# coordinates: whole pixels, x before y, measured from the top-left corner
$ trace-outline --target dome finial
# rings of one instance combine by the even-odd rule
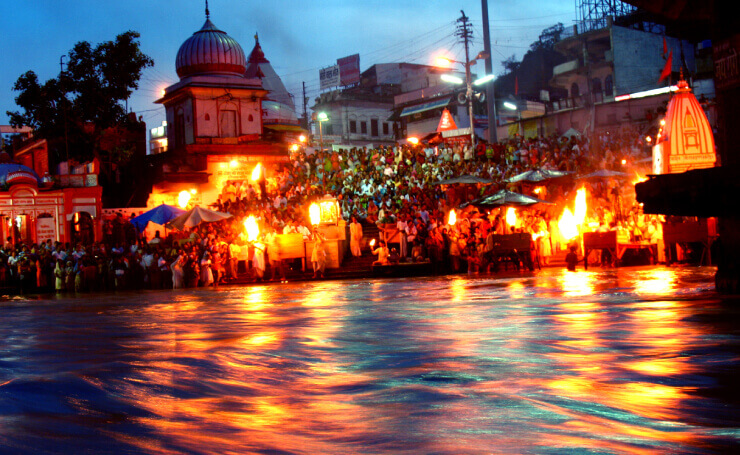
[[[258,34],[256,31],[254,36],[255,40],[255,43],[258,44],[259,44],[258,35]]]
[[[206,19],[209,19],[210,17],[210,15],[208,5],[208,0],[206,0],[205,3],[205,11]]]

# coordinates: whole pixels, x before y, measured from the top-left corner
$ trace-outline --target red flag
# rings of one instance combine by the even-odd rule
[[[518,76],[515,76],[515,95],[518,95],[518,88],[519,90],[518,83]]]
[[[667,44],[666,39],[667,38],[663,37],[663,57],[665,57],[668,52]]]
[[[659,83],[664,79],[670,76],[672,67],[672,51],[670,51],[665,65],[662,71],[659,79],[658,82]]]

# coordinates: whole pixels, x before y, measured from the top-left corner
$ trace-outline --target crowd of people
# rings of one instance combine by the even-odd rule
[[[64,244],[48,241],[39,245],[8,242],[0,252],[0,287],[16,287],[23,292],[42,291],[77,292],[143,288],[167,288],[213,286],[247,275],[255,280],[285,279],[285,264],[274,241],[277,234],[300,233],[307,239],[317,236],[308,219],[308,204],[329,194],[339,200],[342,218],[359,225],[378,225],[383,246],[390,249],[378,261],[433,261],[442,270],[489,270],[490,235],[515,232],[535,234],[539,261],[544,264],[552,253],[567,247],[558,234],[557,220],[563,208],[572,201],[576,186],[557,184],[515,188],[523,192],[531,191],[554,204],[520,212],[516,224],[507,223],[504,209],[483,210],[471,204],[459,211],[457,224],[448,223],[449,210],[506,187],[508,178],[532,168],[550,168],[580,175],[601,169],[624,170],[649,155],[635,132],[598,136],[592,142],[583,137],[511,138],[492,145],[483,143],[474,148],[456,144],[383,146],[339,151],[293,152],[290,161],[270,170],[265,180],[227,181],[212,208],[233,214],[231,218],[148,240],[121,215],[105,222],[103,241],[90,244]],[[655,220],[640,213],[633,201],[625,201],[618,184],[605,180],[588,183],[592,229],[623,229],[633,237],[657,236]],[[352,255],[379,253],[358,230],[350,225]],[[436,182],[465,174],[487,179],[494,183],[473,185],[440,185]],[[243,221],[251,215],[259,221],[260,239],[247,239]],[[315,242],[320,250],[310,252],[315,276],[323,276],[321,242]],[[401,234],[394,239],[382,235],[392,231]]]

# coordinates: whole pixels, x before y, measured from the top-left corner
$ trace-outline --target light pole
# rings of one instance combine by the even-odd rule
[[[520,134],[523,138],[524,135],[523,132],[521,111],[518,106],[519,105],[509,101],[507,101],[503,103],[503,105],[506,109],[516,111],[518,116],[518,127]]]
[[[320,138],[320,151],[323,151],[323,135],[322,124],[323,122],[328,120],[328,115],[324,112],[319,112],[316,117],[319,124]]]
[[[468,113],[470,121],[470,132],[471,148],[475,147],[474,115],[473,110],[473,85],[479,86],[491,81],[496,77],[490,74],[474,81],[472,79],[471,66],[475,64],[477,60],[489,58],[485,52],[480,52],[474,59],[463,62],[449,59],[445,57],[441,57],[437,58],[437,66],[444,67],[449,67],[451,63],[457,63],[463,65],[465,72],[466,96],[468,104]],[[464,82],[460,79],[451,75],[444,74],[440,77],[443,81],[460,84]]]

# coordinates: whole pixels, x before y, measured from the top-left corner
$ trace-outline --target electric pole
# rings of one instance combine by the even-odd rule
[[[497,125],[496,116],[495,93],[495,81],[491,81],[487,86],[487,92],[486,96],[488,120],[488,129],[489,133],[488,138],[490,144],[497,143]],[[483,33],[484,45],[484,51],[488,56],[485,60],[485,70],[488,75],[492,75],[492,54],[489,25],[488,4],[488,0],[481,0],[482,6]]]
[[[472,30],[470,20],[465,14],[463,10],[461,10],[461,17],[457,20],[458,24],[456,34],[459,37],[463,39],[465,50],[466,91],[466,95],[468,104],[468,111],[470,122],[470,136],[471,142],[470,146],[474,151],[475,147],[475,139],[474,122],[473,103],[472,76],[470,67],[471,63],[469,57],[469,42],[472,38]]]
[[[303,120],[304,126],[303,124],[304,129],[308,130],[309,120],[308,122],[307,109],[307,105],[308,99],[306,96],[306,91],[305,82],[306,81],[302,82],[303,94],[303,116],[304,122]]]

